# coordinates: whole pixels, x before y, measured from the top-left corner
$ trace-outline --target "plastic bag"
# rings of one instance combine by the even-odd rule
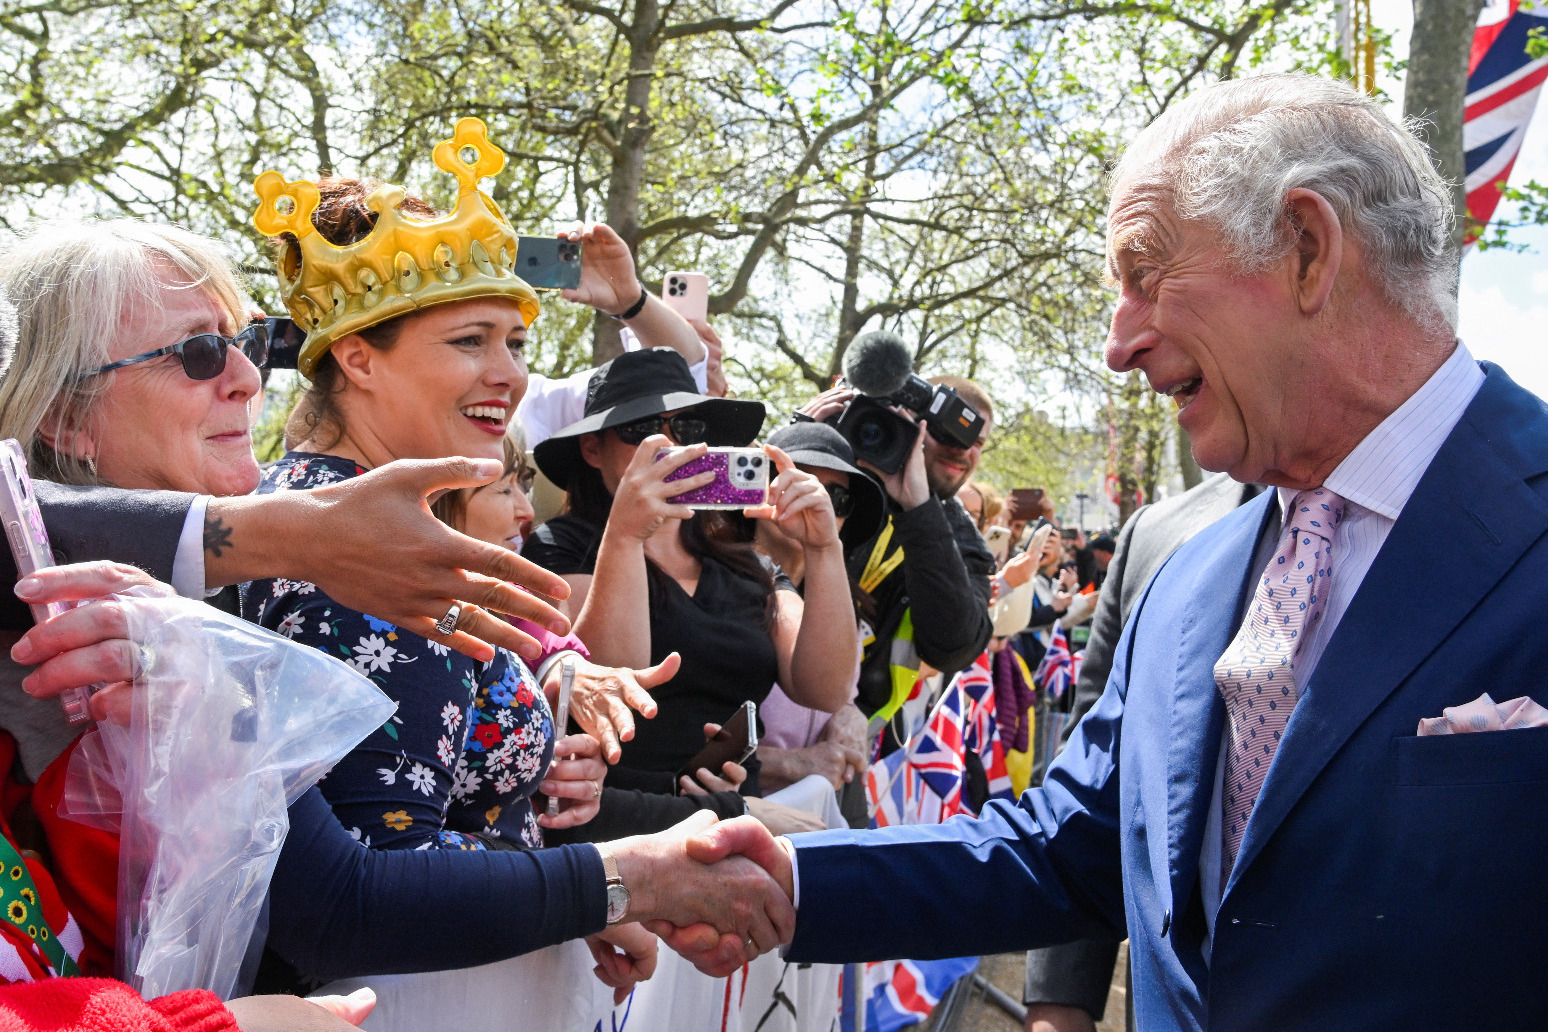
[[[120,831],[116,959],[119,976],[147,999],[190,988],[205,988],[228,1000],[234,993],[288,826],[287,807],[367,735],[387,721],[397,706],[362,674],[338,660],[197,601],[182,598],[121,596],[130,636],[141,648],[142,676],[135,685],[130,727],[102,723],[79,744],[68,774],[64,806],[72,819]]]

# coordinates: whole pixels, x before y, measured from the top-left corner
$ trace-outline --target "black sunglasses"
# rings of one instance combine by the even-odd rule
[[[267,360],[270,335],[267,323],[258,320],[231,338],[212,333],[198,334],[172,345],[138,355],[78,374],[76,381],[173,354],[179,357],[186,375],[193,380],[209,380],[219,376],[225,371],[228,347],[237,347],[255,366],[262,367]]]
[[[855,496],[847,486],[838,484],[824,484],[825,488],[832,502],[835,518],[844,519],[852,515],[856,503]]]
[[[688,445],[706,442],[710,425],[702,416],[694,413],[690,410],[668,417],[661,415],[648,416],[611,428],[621,442],[636,447],[653,434],[664,432],[679,445]]]

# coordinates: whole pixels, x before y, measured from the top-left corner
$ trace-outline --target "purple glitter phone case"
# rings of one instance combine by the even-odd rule
[[[717,478],[707,485],[668,499],[670,503],[687,505],[696,509],[739,509],[766,504],[770,462],[761,448],[724,447],[711,449],[704,455],[683,465],[667,476],[668,481],[686,479],[705,472],[714,472]],[[657,453],[657,460],[671,453],[671,449],[664,449]]]

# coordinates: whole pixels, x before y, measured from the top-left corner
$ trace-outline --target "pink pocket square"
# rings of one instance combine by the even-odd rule
[[[1548,710],[1530,698],[1524,696],[1496,704],[1486,692],[1477,699],[1460,706],[1444,708],[1442,716],[1420,719],[1417,732],[1419,736],[1442,735],[1548,726]]]

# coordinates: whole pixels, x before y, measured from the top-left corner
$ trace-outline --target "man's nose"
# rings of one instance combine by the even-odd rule
[[[1126,372],[1140,366],[1145,355],[1155,347],[1157,335],[1147,319],[1141,305],[1121,295],[1114,309],[1105,351],[1106,364],[1115,372]]]

